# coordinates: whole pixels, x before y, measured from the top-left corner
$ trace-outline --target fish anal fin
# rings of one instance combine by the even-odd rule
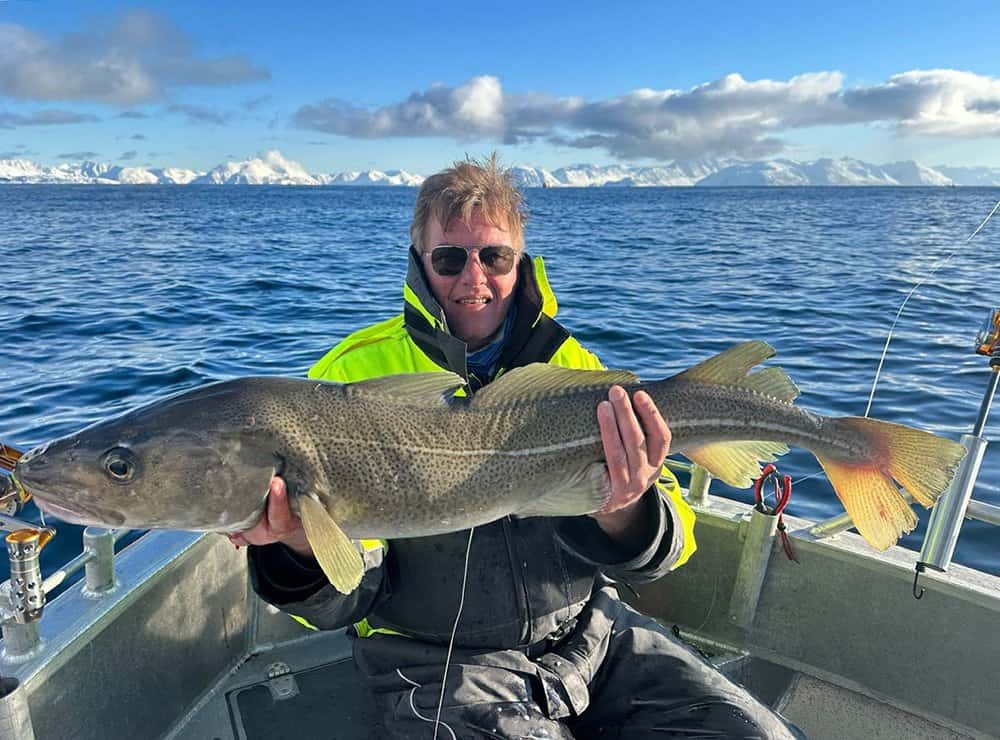
[[[739,488],[749,488],[761,473],[760,462],[773,462],[779,456],[788,452],[788,446],[782,443],[763,441],[743,441],[739,442],[723,442],[706,445],[696,449],[685,450],[683,454],[694,462],[707,470],[715,477],[732,486]]]
[[[674,376],[674,380],[682,380],[721,385],[735,385],[745,378],[750,369],[775,355],[775,350],[765,342],[757,339],[735,345],[720,353]]]
[[[562,485],[547,492],[523,509],[515,512],[518,517],[541,516],[572,516],[592,513],[603,509],[610,499],[611,493],[609,480],[604,463],[592,463],[584,468]]]
[[[337,591],[343,594],[348,594],[355,590],[360,583],[364,572],[363,559],[355,546],[333,519],[322,504],[308,496],[300,496],[299,501],[299,508],[306,536],[317,560],[328,579]]]
[[[634,385],[640,382],[638,377],[629,371],[619,370],[589,370],[571,369],[544,363],[534,363],[505,372],[473,396],[473,404],[480,407],[530,400],[543,396],[589,389],[607,389],[613,385]]]
[[[910,505],[895,486],[889,476],[876,465],[848,464],[818,457],[837,495],[861,536],[876,549],[884,550],[896,543],[901,534],[911,531],[916,525],[918,520]]]

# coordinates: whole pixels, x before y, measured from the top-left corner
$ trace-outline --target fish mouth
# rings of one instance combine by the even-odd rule
[[[66,523],[87,526],[97,526],[107,528],[114,528],[123,526],[127,518],[121,513],[92,504],[82,504],[78,502],[71,504],[65,503],[68,496],[49,494],[36,488],[27,488],[23,482],[14,478],[14,483],[28,498],[32,498],[41,512],[53,516]]]
[[[41,511],[46,514],[53,516],[66,523],[84,526],[94,526],[106,528],[118,528],[125,524],[126,519],[122,514],[108,510],[104,510],[93,507],[68,507],[46,500],[41,499],[36,496],[35,501]]]

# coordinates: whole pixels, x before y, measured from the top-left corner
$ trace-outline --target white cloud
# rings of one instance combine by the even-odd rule
[[[174,104],[167,106],[166,111],[173,114],[185,115],[190,123],[203,123],[215,125],[225,125],[233,118],[232,114],[222,110],[201,106],[186,104]]]
[[[78,151],[80,152],[63,153],[56,156],[60,159],[79,160],[90,160],[100,157],[99,153],[88,151]]]
[[[976,74],[971,72],[946,69],[914,70],[892,76],[886,83],[866,88],[847,91],[843,98],[852,109],[868,111],[884,120],[895,120],[899,133],[957,137],[985,137],[1000,136],[1000,79]]]
[[[27,126],[52,125],[63,125],[98,121],[97,117],[90,114],[81,114],[69,111],[53,109],[47,109],[24,114],[15,113],[8,111],[0,110],[0,128],[11,128]]]
[[[845,89],[843,75],[836,71],[808,73],[781,80],[746,80],[737,73],[685,90],[638,89],[617,97],[596,101],[537,93],[505,93],[499,79],[492,76],[478,76],[455,88],[437,84],[400,102],[370,111],[334,98],[300,108],[292,119],[299,127],[356,138],[443,137],[460,140],[489,139],[510,143],[538,139],[578,148],[599,148],[621,158],[684,159],[707,156],[765,157],[779,153],[786,146],[780,137],[789,131],[805,127],[873,123],[890,127],[899,135],[916,134],[959,137],[1000,136],[1000,79],[954,70],[913,70],[893,76],[883,84]]]
[[[23,100],[74,100],[123,105],[159,99],[172,89],[195,85],[228,85],[269,79],[269,71],[237,56],[206,58],[197,55],[189,38],[163,16],[146,10],[128,10],[107,21],[94,22],[80,31],[57,38],[46,38],[18,25],[0,23],[0,94]]]

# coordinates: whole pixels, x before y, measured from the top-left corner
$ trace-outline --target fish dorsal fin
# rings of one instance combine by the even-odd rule
[[[770,397],[789,403],[793,402],[799,395],[800,391],[783,369],[776,367],[770,367],[758,371],[747,376],[738,385]]]
[[[435,406],[446,405],[456,392],[465,385],[461,377],[453,372],[440,372],[412,373],[389,375],[348,384],[349,392],[393,397],[422,406]]]
[[[771,346],[759,339],[735,345],[721,353],[677,375],[672,379],[718,385],[737,386],[789,403],[793,402],[799,395],[799,389],[781,368],[765,368],[752,374],[748,374],[752,368],[773,356],[776,352]]]
[[[776,354],[775,350],[764,341],[754,340],[735,345],[724,351],[676,375],[673,379],[699,382],[717,385],[739,385],[746,377],[750,369]]]
[[[321,503],[308,496],[300,496],[299,501],[300,512],[306,536],[317,560],[327,578],[337,591],[343,594],[348,594],[355,590],[360,583],[364,572],[364,564],[361,555],[350,540],[339,527]]]
[[[697,449],[683,451],[684,455],[727,484],[739,488],[749,488],[761,474],[760,462],[774,462],[778,456],[788,453],[788,447],[782,443],[772,442],[747,441],[743,442],[723,442],[706,445]]]
[[[506,372],[473,395],[472,404],[481,407],[533,399],[542,396],[592,389],[606,389],[615,384],[636,384],[640,382],[638,377],[627,371],[587,370],[571,369],[543,363],[534,363]]]

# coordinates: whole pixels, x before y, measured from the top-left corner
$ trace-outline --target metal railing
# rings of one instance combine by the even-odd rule
[[[11,565],[11,579],[0,585],[0,630],[2,630],[4,659],[13,662],[31,655],[39,643],[38,621],[42,618],[47,595],[81,569],[85,569],[83,594],[89,596],[100,596],[113,590],[115,585],[114,568],[114,545],[129,530],[109,530],[88,526],[83,533],[83,551],[60,568],[43,579],[38,561],[38,553],[44,545],[44,541],[40,542],[40,532],[11,517],[0,516],[0,527],[17,527],[6,539]]]

